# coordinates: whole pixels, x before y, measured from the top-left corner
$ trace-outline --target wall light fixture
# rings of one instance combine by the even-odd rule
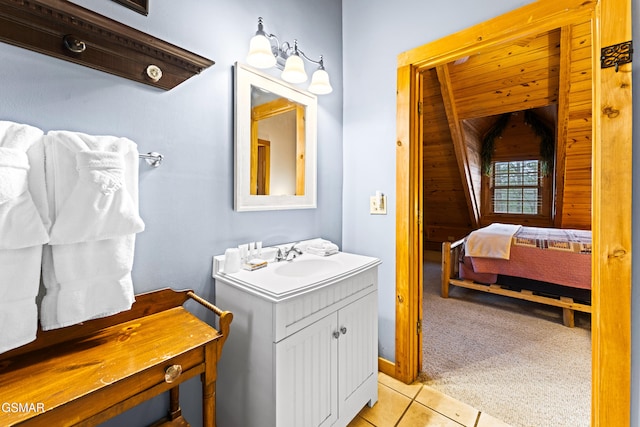
[[[282,70],[281,78],[290,83],[303,83],[308,79],[304,66],[304,60],[319,65],[313,74],[308,90],[316,94],[329,94],[332,90],[328,74],[324,68],[323,56],[321,54],[318,62],[310,58],[298,47],[297,39],[293,41],[293,45],[286,41],[280,43],[279,39],[273,34],[265,33],[263,19],[258,17],[258,29],[250,42],[249,52],[246,60],[249,65],[262,69],[269,68],[276,66]]]

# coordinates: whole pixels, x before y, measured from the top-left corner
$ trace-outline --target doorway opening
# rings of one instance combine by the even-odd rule
[[[396,360],[392,363],[381,363],[381,369],[406,382],[414,381],[420,369],[421,356],[422,271],[423,227],[422,214],[422,147],[419,143],[423,128],[419,113],[422,90],[420,72],[473,54],[482,49],[509,41],[530,37],[557,28],[566,28],[576,22],[589,21],[593,44],[592,57],[598,58],[601,46],[630,38],[630,5],[621,0],[603,0],[594,4],[569,0],[541,0],[471,28],[400,55],[398,72],[396,224],[397,247],[396,262]],[[629,411],[619,408],[630,408],[630,381],[631,215],[631,69],[630,65],[624,65],[623,74],[593,66],[592,124],[594,131],[592,145],[593,170],[591,215],[593,239],[592,296],[593,308],[592,349],[592,425],[629,425]],[[618,26],[608,20],[608,16],[625,16],[628,26]],[[602,114],[601,105],[615,105],[617,115]],[[563,111],[559,111],[559,124],[570,120]],[[609,142],[615,138],[615,144],[601,144],[603,134]],[[613,185],[605,177],[618,177]],[[569,93],[567,87],[560,94]]]

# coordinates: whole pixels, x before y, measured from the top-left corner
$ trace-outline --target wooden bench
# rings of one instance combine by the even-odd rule
[[[215,426],[215,386],[217,374],[216,366],[229,331],[232,313],[221,310],[188,290],[182,291],[165,289],[136,296],[131,310],[107,317],[64,328],[39,333],[35,341],[19,348],[0,354],[0,426],[92,426],[103,422],[159,394],[169,391],[170,413],[153,426],[188,426],[181,414],[179,403],[179,384],[197,375],[201,376],[203,395],[203,426]],[[181,306],[191,298],[219,315],[219,331],[197,318]]]

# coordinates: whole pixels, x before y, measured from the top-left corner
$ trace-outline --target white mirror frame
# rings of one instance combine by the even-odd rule
[[[297,209],[307,209],[316,208],[317,204],[316,190],[317,176],[316,144],[317,138],[317,96],[273,77],[244,64],[236,63],[234,67],[235,87],[235,109],[234,132],[235,136],[234,159],[235,164],[234,195],[234,210],[239,211],[251,211]],[[251,141],[251,90],[252,86],[266,90],[305,106],[305,188],[304,195],[250,195]]]

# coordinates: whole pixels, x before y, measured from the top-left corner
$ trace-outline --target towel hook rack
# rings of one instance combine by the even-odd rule
[[[162,154],[155,152],[150,152],[146,154],[139,154],[139,158],[141,158],[145,159],[148,164],[153,167],[159,167],[162,163],[164,157]]]

